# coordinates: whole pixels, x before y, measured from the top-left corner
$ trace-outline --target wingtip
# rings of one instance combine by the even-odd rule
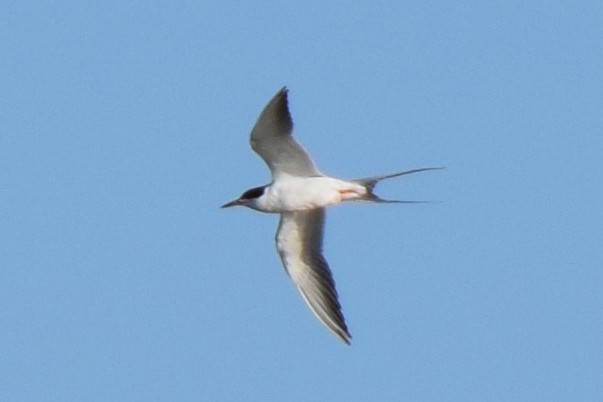
[[[345,335],[346,336],[340,336],[340,338],[346,345],[351,346],[351,341],[352,337],[347,331]]]
[[[326,328],[341,341],[348,345],[351,345],[352,336],[349,331],[345,321],[342,315],[342,320],[336,325],[330,325],[326,322],[321,321]]]
[[[286,96],[288,96],[287,95],[289,91],[286,85],[284,85],[277,91],[277,95]]]
[[[335,322],[326,320],[325,318],[320,316],[314,311],[313,311],[317,316],[325,328],[327,329],[340,340],[346,344],[351,345],[352,336],[349,331],[344,318],[342,313],[339,321]]]
[[[344,343],[349,346],[351,345],[352,336],[351,335],[348,330],[344,322],[342,327],[334,327],[330,326],[326,323],[321,321],[321,322],[327,330],[333,334],[338,340]]]

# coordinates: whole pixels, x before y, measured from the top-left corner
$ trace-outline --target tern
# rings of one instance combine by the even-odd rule
[[[281,214],[275,238],[277,250],[286,272],[297,288],[311,311],[326,328],[345,343],[350,344],[351,336],[343,316],[331,270],[322,252],[323,232],[326,207],[346,201],[366,201],[378,203],[414,203],[419,201],[384,200],[373,192],[376,184],[382,180],[418,172],[439,169],[439,167],[420,168],[384,175],[352,180],[343,180],[322,174],[304,149],[292,136],[293,123],[288,106],[288,90],[284,86],[274,95],[261,112],[251,131],[250,138],[251,148],[264,160],[271,172],[272,180],[269,184],[249,189],[238,198],[225,204],[221,208],[244,206],[261,212]]]

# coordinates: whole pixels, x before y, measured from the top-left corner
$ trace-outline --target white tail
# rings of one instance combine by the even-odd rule
[[[422,203],[425,201],[415,201],[393,200],[386,200],[381,198],[375,194],[373,190],[377,183],[383,180],[396,177],[410,174],[424,171],[437,170],[443,169],[443,167],[430,167],[426,168],[421,168],[413,169],[396,173],[352,180],[352,181],[365,186],[367,190],[367,193],[364,199],[368,201],[383,203]]]

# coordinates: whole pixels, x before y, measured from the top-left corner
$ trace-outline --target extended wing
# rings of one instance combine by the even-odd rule
[[[292,136],[293,122],[288,109],[287,90],[284,86],[267,104],[260,114],[251,132],[250,143],[252,148],[265,162],[271,171],[274,180],[282,173],[295,176],[316,176],[321,175],[304,149],[296,142]]]
[[[346,326],[332,275],[327,262],[322,254],[322,245],[324,218],[324,209],[316,209],[312,210],[282,213],[276,236],[277,249],[287,273],[297,287],[308,306],[324,326],[343,341],[349,344],[351,337]]]

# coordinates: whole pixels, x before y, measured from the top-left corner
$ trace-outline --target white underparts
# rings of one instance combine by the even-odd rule
[[[261,211],[275,213],[299,211],[320,208],[339,203],[343,201],[363,199],[367,192],[366,188],[360,184],[323,176],[324,177],[291,177],[281,178],[267,187],[263,195],[255,200],[248,206]]]

